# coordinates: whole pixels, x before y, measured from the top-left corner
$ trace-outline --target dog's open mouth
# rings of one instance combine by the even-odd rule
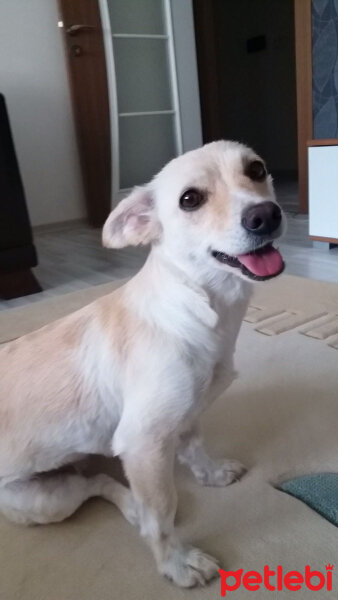
[[[281,255],[279,251],[273,247],[272,243],[268,243],[268,244],[258,249],[245,254],[239,255],[235,257],[231,256],[219,251],[212,251],[212,255],[220,262],[229,266],[236,268],[240,268],[242,273],[251,279],[262,281],[269,279],[278,275],[284,270],[284,263]]]

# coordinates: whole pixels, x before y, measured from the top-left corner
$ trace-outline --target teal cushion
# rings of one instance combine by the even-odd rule
[[[299,477],[289,480],[279,485],[279,489],[297,498],[305,503],[335,525],[338,526],[338,474],[334,473],[319,473]]]

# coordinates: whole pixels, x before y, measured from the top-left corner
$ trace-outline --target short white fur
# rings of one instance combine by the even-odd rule
[[[218,573],[218,562],[198,549],[182,545],[176,534],[174,522],[177,501],[174,480],[174,460],[176,454],[181,463],[187,465],[200,483],[219,486],[226,485],[238,479],[246,469],[235,460],[214,461],[205,453],[198,427],[198,419],[207,406],[229,386],[234,377],[233,357],[237,335],[249,301],[252,286],[239,271],[216,261],[210,252],[213,248],[234,255],[247,251],[248,238],[241,224],[241,213],[247,205],[264,200],[275,200],[271,178],[256,186],[243,175],[243,161],[258,158],[252,150],[233,142],[216,142],[177,158],[167,165],[148,186],[138,188],[111,213],[103,229],[103,243],[111,248],[132,244],[152,244],[150,255],[142,271],[118,290],[60,321],[7,345],[0,354],[0,508],[8,518],[21,523],[46,523],[66,519],[89,497],[100,496],[116,504],[130,522],[137,525],[153,551],[159,571],[181,586],[203,585]],[[93,453],[121,456],[130,486],[129,490],[104,474],[87,479],[79,473],[57,473],[49,476],[40,475]],[[197,212],[185,213],[179,206],[179,197],[190,187],[202,188],[209,198],[206,204]]]

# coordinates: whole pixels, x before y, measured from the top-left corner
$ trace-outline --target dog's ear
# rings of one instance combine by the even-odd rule
[[[134,188],[130,195],[123,199],[111,213],[104,224],[102,238],[104,246],[110,248],[119,248],[130,245],[147,244],[154,241],[159,238],[161,231],[161,226],[155,215],[153,198],[148,186]]]

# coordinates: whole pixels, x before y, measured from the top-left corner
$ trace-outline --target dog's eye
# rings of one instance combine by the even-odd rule
[[[198,209],[205,202],[206,198],[204,193],[196,189],[192,188],[185,191],[181,197],[179,202],[180,208],[186,211],[192,211]]]
[[[253,160],[246,166],[245,173],[252,181],[256,181],[260,182],[265,180],[267,173],[266,174],[266,169],[264,163],[259,160]]]

